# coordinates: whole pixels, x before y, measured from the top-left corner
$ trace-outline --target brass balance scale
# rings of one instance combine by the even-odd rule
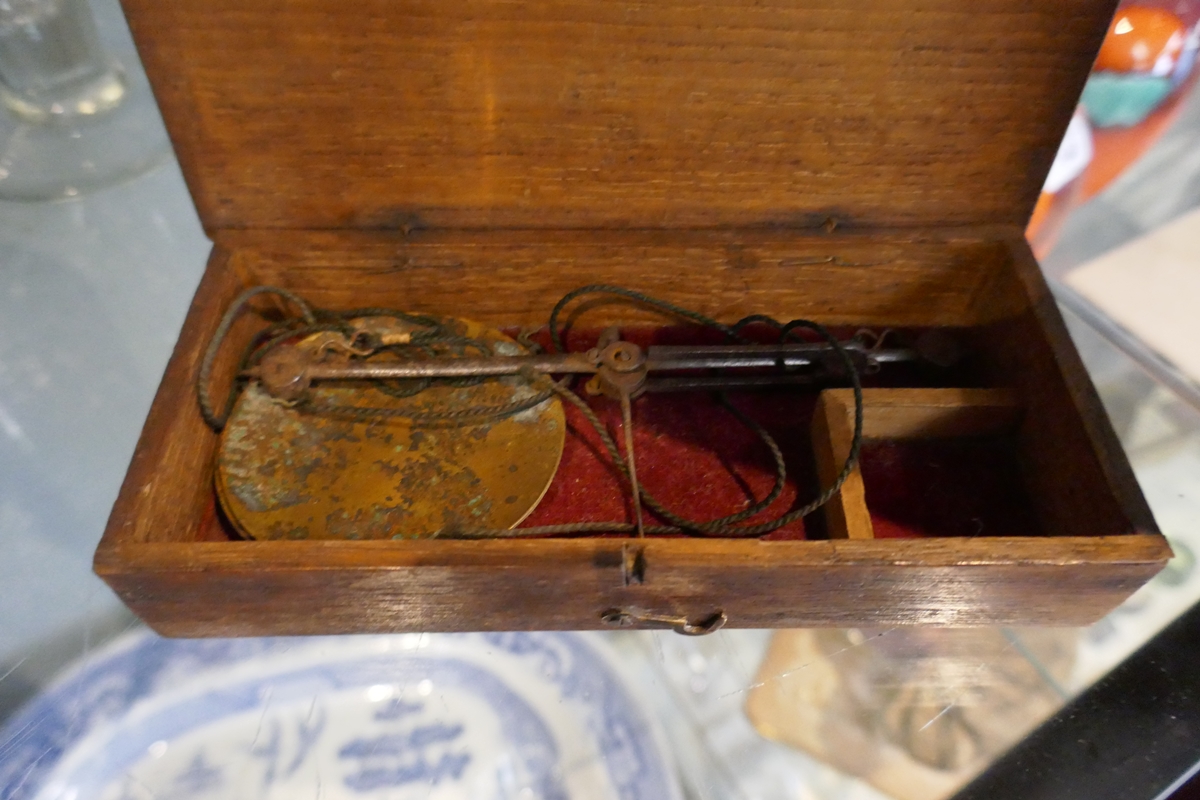
[[[221,439],[215,483],[224,514],[240,534],[251,539],[479,538],[607,533],[759,537],[816,510],[836,492],[857,463],[862,423],[861,377],[906,362],[946,369],[962,356],[957,341],[933,331],[908,344],[887,345],[896,337],[863,331],[842,342],[819,324],[801,320],[785,324],[757,315],[728,326],[678,306],[621,287],[594,285],[564,295],[549,318],[549,348],[542,349],[526,330],[515,337],[467,320],[375,309],[335,313],[315,310],[292,292],[264,286],[247,291],[230,307],[207,351],[197,387],[201,411]],[[767,430],[727,403],[728,411],[760,437],[776,463],[776,489],[747,508],[715,520],[694,521],[672,512],[639,485],[634,444],[634,402],[646,393],[819,388],[844,384],[854,388],[857,408],[854,444],[837,479],[812,501],[762,522],[745,523],[776,500],[787,474],[783,456]],[[518,528],[543,498],[559,467],[568,428],[564,404],[574,405],[595,430],[627,487],[635,521],[585,522]],[[567,352],[558,320],[564,309],[579,298],[598,295],[639,306],[723,335],[725,344],[639,346],[610,327],[587,350]],[[301,312],[264,330],[243,354],[237,379],[223,409],[216,409],[208,393],[213,363],[227,331],[252,299],[265,293],[281,297]],[[610,398],[620,403],[623,450],[571,383],[584,376],[583,394]],[[773,331],[774,343],[755,342],[743,334],[753,324]],[[667,524],[647,525],[647,509]]]

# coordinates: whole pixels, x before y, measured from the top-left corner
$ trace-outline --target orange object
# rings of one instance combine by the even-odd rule
[[[1167,75],[1173,71],[1185,44],[1187,30],[1177,15],[1163,9],[1138,6],[1129,6],[1118,11],[1113,20],[1095,63],[1094,69],[1119,72],[1148,72],[1158,75]]]

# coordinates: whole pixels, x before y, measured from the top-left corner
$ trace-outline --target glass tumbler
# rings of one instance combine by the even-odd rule
[[[170,150],[153,99],[115,3],[108,10],[114,33],[106,43],[87,0],[0,0],[0,200],[44,200],[70,197],[138,175],[162,161]],[[115,45],[123,58],[117,59],[108,45]]]

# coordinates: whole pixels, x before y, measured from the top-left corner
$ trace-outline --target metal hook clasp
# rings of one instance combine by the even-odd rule
[[[614,608],[606,611],[601,615],[601,619],[605,624],[617,627],[629,627],[633,626],[657,628],[669,628],[682,635],[695,636],[710,634],[722,628],[728,621],[726,614],[720,610],[704,617],[691,620],[681,615],[660,614],[635,608],[625,609]]]

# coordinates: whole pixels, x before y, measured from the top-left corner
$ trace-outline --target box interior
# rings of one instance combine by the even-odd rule
[[[975,481],[1009,487],[988,501],[998,509],[1015,497],[1028,498],[1029,508],[1004,512],[996,535],[1103,536],[1134,531],[1089,438],[1037,317],[1010,243],[984,235],[783,235],[766,232],[573,234],[448,232],[412,234],[362,233],[264,235],[242,232],[219,243],[205,282],[217,287],[202,324],[185,333],[179,345],[194,362],[223,308],[242,287],[265,284],[290,288],[317,306],[343,309],[371,305],[462,316],[509,328],[542,324],[554,299],[583,283],[600,282],[633,287],[730,322],[751,313],[810,318],[847,334],[859,328],[953,328],[969,348],[966,360],[944,376],[903,376],[906,385],[1013,388],[1026,411],[1016,429],[989,448]],[[639,400],[639,451],[646,488],[697,519],[731,512],[747,487],[760,496],[771,483],[770,460],[747,438],[720,421],[724,411],[690,393]],[[165,502],[177,513],[146,516],[145,541],[230,541],[236,537],[214,501],[211,481],[217,438],[199,418],[193,393],[184,391],[169,412],[201,474],[161,471],[153,502]],[[568,443],[560,478],[524,525],[628,517],[618,479],[587,444],[589,432]],[[741,395],[734,401],[781,437],[794,484],[784,501],[815,494],[818,486],[808,434],[814,392],[776,392]],[[622,323],[637,336],[688,338],[679,328],[652,328],[663,320],[622,304],[599,304],[574,320],[581,338],[609,323]],[[911,452],[866,447],[863,468],[871,482],[906,487],[927,477]],[[214,373],[227,379],[240,348],[280,309],[266,302],[237,322]],[[769,537],[786,541],[827,536],[816,514]],[[901,491],[881,492],[881,517],[917,518],[919,509],[898,507]],[[913,535],[919,527],[881,523],[880,530]],[[945,536],[962,522],[944,521],[927,532]],[[612,422],[616,405],[603,400],[593,405]],[[944,447],[932,456],[953,462],[965,455]],[[696,485],[718,487],[697,501]]]

